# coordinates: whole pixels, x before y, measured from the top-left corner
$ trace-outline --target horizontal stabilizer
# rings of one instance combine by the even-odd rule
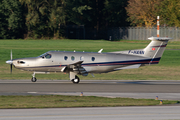
[[[159,41],[167,41],[173,38],[163,37],[151,37],[147,39],[150,39],[148,40]]]

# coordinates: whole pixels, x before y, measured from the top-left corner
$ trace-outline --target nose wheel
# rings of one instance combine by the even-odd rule
[[[33,76],[31,80],[32,82],[36,82],[37,80],[35,76],[35,72],[31,75]]]
[[[78,84],[80,81],[79,77],[77,76],[74,77],[76,78],[71,80],[74,84]]]

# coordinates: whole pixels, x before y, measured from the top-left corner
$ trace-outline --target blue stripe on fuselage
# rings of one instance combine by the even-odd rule
[[[127,61],[123,61],[109,62],[95,63],[86,63],[81,65],[84,66],[98,66],[96,65],[100,66],[104,66],[119,65],[126,65],[141,64],[149,64],[151,60],[153,62],[150,64],[158,64],[160,59],[161,58],[154,58],[156,59],[151,59],[139,60]]]
[[[81,65],[83,66],[106,66],[121,65],[126,65],[141,64],[158,64],[160,59],[162,58],[156,58],[154,59],[149,59],[139,60],[125,61],[120,61],[110,62],[106,62],[92,63],[85,63]],[[60,65],[62,66],[58,65],[52,65],[50,66],[45,66],[31,67],[23,67],[26,68],[33,68],[48,67],[64,67],[68,65]]]

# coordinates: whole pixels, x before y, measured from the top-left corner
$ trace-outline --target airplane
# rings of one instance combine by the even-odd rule
[[[112,52],[102,53],[103,48],[97,52],[78,52],[74,51],[70,52],[60,51],[49,51],[37,57],[25,58],[16,59],[12,59],[12,49],[10,54],[11,60],[5,61],[7,62],[5,63],[10,64],[11,73],[12,71],[12,66],[13,66],[18,69],[21,69],[27,71],[33,71],[32,80],[31,78],[32,83],[37,81],[35,74],[42,73],[57,72],[61,72],[68,73],[71,81],[76,84],[80,82],[80,78],[77,75],[87,76],[90,72],[94,77],[93,73],[106,73],[119,70],[128,69],[138,68],[147,65],[158,64],[168,42],[168,41],[173,38],[163,37],[149,37],[151,38],[147,38],[152,41],[143,49],[130,50],[122,51],[118,51]]]

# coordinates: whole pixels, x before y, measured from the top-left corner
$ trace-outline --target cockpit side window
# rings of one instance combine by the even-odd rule
[[[53,56],[52,55],[47,53],[45,53],[39,56],[44,59],[44,58],[49,59]]]
[[[46,59],[50,59],[52,57],[51,54],[49,54],[45,55],[45,57]]]

